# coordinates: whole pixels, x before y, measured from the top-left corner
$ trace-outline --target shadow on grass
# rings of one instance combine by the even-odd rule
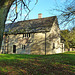
[[[75,54],[73,53],[63,53],[65,54],[60,54],[48,55],[44,56],[46,55],[26,55],[22,54],[24,55],[16,54],[18,55],[8,54],[1,54],[0,57],[0,75],[15,75],[13,74],[18,75],[75,75]]]

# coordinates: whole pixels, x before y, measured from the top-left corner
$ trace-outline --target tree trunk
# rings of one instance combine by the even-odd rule
[[[5,27],[5,21],[6,21],[9,10],[12,4],[15,0],[1,0],[0,3],[0,54],[1,52],[1,46],[3,38],[3,35]]]

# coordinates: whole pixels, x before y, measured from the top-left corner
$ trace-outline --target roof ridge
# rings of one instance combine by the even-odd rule
[[[20,21],[13,23],[9,23],[5,25],[11,24],[15,24],[16,23],[28,21],[38,20],[42,19],[40,20],[49,18],[58,17],[56,16],[52,16],[50,17],[46,17],[42,18],[32,19],[21,21]]]

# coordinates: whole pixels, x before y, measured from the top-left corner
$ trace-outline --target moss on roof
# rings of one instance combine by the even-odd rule
[[[56,17],[57,16],[52,16],[54,17],[49,17],[45,18],[35,19],[29,20],[21,21],[11,24],[7,24],[5,27],[5,33],[8,34],[12,34],[25,33],[30,33],[41,32],[50,31],[51,28]]]

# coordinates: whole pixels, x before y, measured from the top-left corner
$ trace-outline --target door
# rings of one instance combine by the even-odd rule
[[[16,53],[16,45],[13,45],[13,53]]]

